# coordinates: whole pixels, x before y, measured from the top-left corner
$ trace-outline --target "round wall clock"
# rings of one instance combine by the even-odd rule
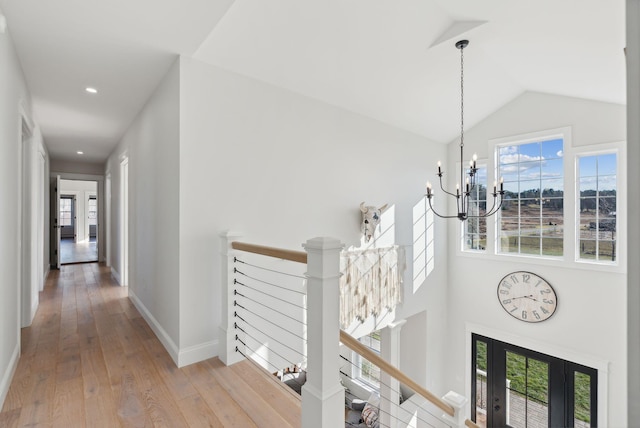
[[[517,271],[508,274],[500,280],[497,290],[497,297],[503,309],[512,316],[519,320],[532,323],[540,322],[546,320],[552,316],[557,308],[557,296],[552,286],[543,278],[533,273],[524,271]]]

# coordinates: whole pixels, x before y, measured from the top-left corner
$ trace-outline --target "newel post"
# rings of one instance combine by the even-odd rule
[[[234,327],[234,296],[233,292],[234,288],[234,261],[235,251],[231,247],[232,242],[236,241],[242,237],[242,234],[227,231],[220,234],[221,244],[221,283],[221,319],[219,341],[219,359],[226,365],[231,365],[244,359],[243,355],[236,351],[236,346],[240,346],[239,342],[236,342],[235,337],[236,331]]]
[[[468,399],[464,396],[453,391],[450,391],[442,397],[442,400],[446,402],[454,408],[454,416],[452,417],[447,414],[443,414],[443,418],[449,422],[451,426],[455,427],[466,428],[465,420],[466,421],[465,413],[467,409]]]
[[[339,317],[340,305],[339,284],[340,272],[339,267],[342,244],[339,240],[323,237],[308,240],[304,246],[308,254],[307,269],[307,335],[308,339],[307,350],[307,381],[302,388],[302,428],[334,428],[344,425],[344,389],[339,380]]]

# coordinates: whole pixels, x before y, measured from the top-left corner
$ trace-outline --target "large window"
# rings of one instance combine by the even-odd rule
[[[356,353],[355,364],[357,372],[355,377],[360,381],[369,385],[375,389],[379,389],[380,385],[380,368],[370,362]],[[359,341],[376,353],[380,353],[380,331],[374,331],[368,335],[361,337]]]
[[[579,260],[590,260],[602,262],[616,262],[617,205],[617,153],[604,154],[578,157],[579,216],[578,233],[579,238],[577,254]]]
[[[498,176],[503,179],[505,194],[498,227],[499,239],[498,253],[514,253],[539,256],[563,256],[564,172],[563,159],[564,145],[562,137],[515,144],[498,146]]]
[[[72,226],[73,224],[72,220],[73,218],[72,212],[73,208],[73,197],[60,197],[60,226]]]

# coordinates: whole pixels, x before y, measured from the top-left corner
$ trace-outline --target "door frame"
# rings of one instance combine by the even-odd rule
[[[98,250],[98,262],[105,262],[105,240],[106,236],[104,232],[104,227],[101,227],[105,214],[103,207],[104,207],[104,184],[105,182],[104,175],[69,173],[50,171],[50,177],[53,181],[58,177],[61,179],[85,181],[97,181],[98,218],[97,222],[98,226],[97,246]],[[55,209],[53,208],[55,201],[51,201],[52,211]]]
[[[598,426],[608,426],[608,407],[609,361],[554,344],[478,324],[467,322],[465,326],[465,364],[464,368],[465,378],[465,397],[472,397],[471,384],[471,370],[467,370],[472,360],[472,334],[488,337],[502,342],[509,343],[522,348],[535,350],[540,353],[598,370],[598,401],[597,410]],[[470,416],[470,406],[468,406],[466,415]]]

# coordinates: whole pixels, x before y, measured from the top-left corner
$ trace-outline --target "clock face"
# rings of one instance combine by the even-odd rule
[[[557,297],[554,290],[548,282],[539,276],[533,273],[522,271],[518,271],[506,275],[499,283],[497,290],[497,295],[500,303],[504,310],[512,316],[520,320],[533,323],[543,321],[551,317],[554,313],[557,307]]]

